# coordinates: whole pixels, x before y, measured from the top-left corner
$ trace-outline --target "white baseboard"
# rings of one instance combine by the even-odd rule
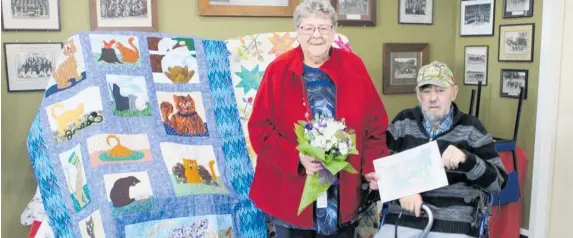
[[[529,237],[529,230],[524,228],[520,228],[520,235],[527,237]]]

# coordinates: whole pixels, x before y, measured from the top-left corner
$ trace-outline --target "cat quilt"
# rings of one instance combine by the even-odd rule
[[[228,40],[217,40],[167,34],[156,32],[99,31],[78,33],[69,37],[64,43],[28,136],[28,152],[37,179],[46,220],[55,237],[267,237],[268,231],[264,216],[247,197],[256,164],[256,155],[250,145],[246,126],[259,84],[266,67],[274,58],[297,45],[295,33],[289,32],[268,33],[241,37]],[[350,49],[346,37],[338,34],[334,46]]]

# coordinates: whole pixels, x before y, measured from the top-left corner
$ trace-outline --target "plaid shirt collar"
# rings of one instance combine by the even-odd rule
[[[433,130],[431,121],[424,117],[424,121],[423,124],[426,131],[430,136],[431,139],[433,139],[439,134],[448,130],[449,130],[453,123],[453,110],[454,112],[453,106],[451,106],[449,111],[444,120],[442,120],[438,126]]]

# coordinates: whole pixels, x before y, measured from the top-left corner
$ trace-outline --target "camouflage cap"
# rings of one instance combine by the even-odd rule
[[[455,85],[453,73],[446,64],[442,63],[438,61],[434,61],[429,64],[421,67],[418,73],[417,82],[417,88],[426,85],[430,84],[435,85],[441,87],[447,87]]]

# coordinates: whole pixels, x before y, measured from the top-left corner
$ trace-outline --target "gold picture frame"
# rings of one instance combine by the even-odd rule
[[[279,5],[254,5],[254,2],[261,2],[261,0],[254,0],[252,5],[238,5],[241,3],[233,4],[234,0],[198,0],[199,12],[199,16],[233,16],[256,17],[292,17],[299,0],[281,0],[288,5],[277,4]],[[242,3],[246,1],[238,1]],[[212,4],[218,2],[218,4]]]
[[[508,24],[499,26],[498,55],[498,62],[533,62],[534,52],[535,24],[531,23],[527,23],[523,24]]]

